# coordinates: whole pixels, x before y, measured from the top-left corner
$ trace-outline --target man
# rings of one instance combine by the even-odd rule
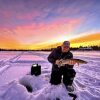
[[[71,61],[70,63],[69,61],[69,65],[67,64],[63,66],[59,66],[61,67],[57,66],[61,63],[61,59],[69,59],[73,58],[73,55],[70,51],[70,42],[68,41],[64,41],[62,45],[60,46],[59,46],[52,51],[48,57],[48,60],[51,64],[52,62],[52,69],[50,83],[54,85],[57,85],[61,83],[62,75],[63,77],[63,83],[64,83],[67,90],[71,92],[72,91],[74,91],[74,87],[72,85],[76,72],[75,71],[73,68],[73,67],[75,63],[76,62]]]

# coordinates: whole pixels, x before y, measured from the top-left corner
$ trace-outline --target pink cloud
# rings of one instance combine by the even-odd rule
[[[9,41],[11,37],[11,41],[14,41],[19,44],[22,45],[38,43],[46,42],[52,40],[56,40],[60,38],[61,37],[68,37],[69,34],[75,30],[76,26],[80,24],[82,21],[82,19],[81,18],[77,19],[73,19],[69,18],[71,19],[65,18],[59,18],[54,21],[52,21],[48,23],[42,22],[37,24],[37,23],[26,24],[22,25],[18,25],[15,27],[10,28],[12,29],[8,28],[0,28],[0,32],[2,36],[0,42],[4,42],[5,39],[6,41],[6,37]]]
[[[22,43],[31,43],[35,42],[35,43],[48,41],[49,40],[53,39],[57,38],[56,39],[61,37],[62,36],[67,36],[67,34],[70,34],[75,28],[75,27],[81,23],[81,20],[79,19],[60,19],[57,21],[55,21],[48,24],[43,23],[37,24],[33,24],[18,26],[14,29],[14,32],[17,34],[16,37],[18,40],[19,41]]]
[[[17,14],[17,18],[20,19],[25,20],[26,18],[26,20],[30,19],[34,19],[36,17],[41,15],[41,12],[34,10],[34,11],[27,13],[29,12],[21,14]]]

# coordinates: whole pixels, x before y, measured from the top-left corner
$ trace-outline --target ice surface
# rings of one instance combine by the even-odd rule
[[[62,84],[56,86],[52,85],[49,83],[51,70],[51,64],[47,61],[47,57],[50,52],[38,52],[34,51],[26,52],[14,52],[6,51],[2,52],[1,50],[0,55],[0,100],[56,100],[57,96],[58,98],[59,96],[60,100],[72,100],[72,98],[68,96],[68,94],[65,88],[63,83],[60,83]],[[79,68],[76,64],[74,68],[75,69],[77,73],[74,82],[74,84],[76,91],[75,91],[78,97],[77,100],[100,100],[100,52],[92,51],[88,51],[90,52],[85,51],[81,52],[77,51],[78,52],[73,52],[74,56],[74,58],[77,58],[85,60],[89,63],[82,65],[79,66]],[[31,66],[33,63],[37,63],[41,65],[42,70],[42,74],[39,76],[38,77],[29,75]],[[25,86],[27,85],[32,87],[32,93],[28,92]]]

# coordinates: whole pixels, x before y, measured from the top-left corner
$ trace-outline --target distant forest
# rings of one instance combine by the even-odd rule
[[[85,47],[82,46],[78,47],[74,47],[76,48],[71,47],[70,50],[76,51],[74,50],[85,51],[92,51],[93,50],[100,51],[100,46],[93,46]],[[54,49],[55,48],[45,49],[34,50],[26,49],[6,49],[0,48],[0,51],[50,51]]]

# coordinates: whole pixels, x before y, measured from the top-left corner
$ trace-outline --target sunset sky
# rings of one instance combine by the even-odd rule
[[[84,43],[80,45],[84,45],[85,42],[89,43],[92,41],[96,46],[100,43],[100,41],[98,37],[100,37],[100,0],[0,0],[0,48],[11,49],[35,49],[39,47],[43,47],[52,44],[64,41],[64,40],[68,40],[72,41],[74,47],[81,43]],[[83,38],[83,37],[88,35],[88,39]],[[98,42],[93,42],[95,41],[97,41]],[[94,35],[95,39],[93,37]],[[75,40],[78,39],[77,41]],[[81,40],[84,39],[83,41]]]

